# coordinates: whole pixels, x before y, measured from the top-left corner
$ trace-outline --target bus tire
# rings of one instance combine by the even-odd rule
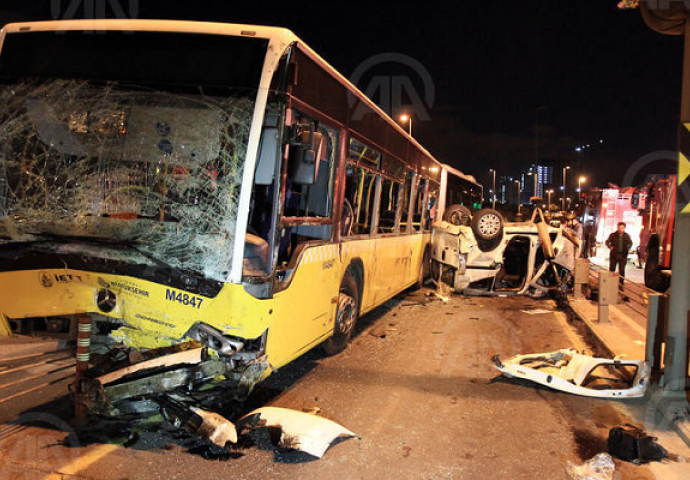
[[[443,220],[454,225],[461,226],[470,226],[472,221],[472,215],[470,210],[466,206],[458,204],[454,204],[447,207],[443,215]]]
[[[322,351],[328,355],[335,355],[345,350],[354,330],[359,313],[359,301],[357,284],[353,276],[348,271],[342,280],[339,293],[337,310],[335,317],[333,335],[321,344]]]
[[[659,266],[659,259],[660,255],[659,250],[660,246],[658,236],[652,236],[649,240],[647,247],[646,258],[644,266],[644,279],[646,287],[659,292],[666,292],[670,286],[670,276],[663,273],[661,268]]]

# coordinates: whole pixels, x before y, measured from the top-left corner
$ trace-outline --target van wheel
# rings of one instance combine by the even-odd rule
[[[503,216],[496,210],[487,208],[481,210],[474,215],[472,219],[472,230],[479,248],[483,252],[488,252],[494,250],[500,243],[503,237]]]
[[[472,219],[472,229],[475,236],[478,240],[487,241],[493,241],[501,237],[503,232],[503,216],[496,210],[486,208],[488,209],[483,209],[476,213]]]
[[[356,282],[350,273],[346,273],[341,284],[338,301],[338,305],[335,317],[335,321],[333,335],[322,344],[321,348],[323,352],[329,355],[334,355],[345,350],[353,332],[359,313],[359,300],[357,294],[358,290]]]
[[[454,225],[461,226],[470,226],[472,221],[472,215],[470,210],[466,206],[458,204],[453,204],[448,207],[444,212],[443,216],[443,220]]]

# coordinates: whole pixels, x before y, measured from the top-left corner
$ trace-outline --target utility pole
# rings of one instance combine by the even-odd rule
[[[535,173],[534,171],[535,179],[535,191],[534,195],[538,197],[538,177],[537,177],[539,170],[539,111],[548,109],[548,106],[538,106],[535,111]]]
[[[563,167],[563,189],[562,206],[562,210],[565,211],[566,209],[566,205],[565,207],[566,200],[565,200],[567,193],[567,187],[566,177],[567,169],[571,168],[569,167],[571,166],[565,166],[567,167]]]
[[[679,133],[678,145],[679,157],[675,212],[675,228],[672,253],[672,270],[670,294],[669,319],[664,360],[664,390],[673,396],[680,395],[685,399],[685,390],[687,386],[687,338],[690,309],[690,252],[687,247],[690,243],[690,200],[684,193],[684,187],[688,187],[688,158],[690,158],[690,10],[679,2],[668,3],[660,2],[658,10],[650,8],[645,2],[640,2],[640,7],[644,21],[651,29],[664,34],[684,35],[684,52]]]
[[[495,209],[496,193],[496,171],[495,169],[491,169],[489,170],[490,174],[492,171],[493,175],[493,181],[492,200],[492,209]]]

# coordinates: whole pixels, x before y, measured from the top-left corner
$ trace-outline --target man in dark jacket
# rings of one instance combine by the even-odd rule
[[[623,222],[619,222],[617,226],[617,231],[612,233],[604,243],[610,249],[609,270],[613,272],[616,270],[616,265],[618,265],[619,272],[621,276],[620,281],[622,285],[624,283],[624,279],[628,253],[633,244],[632,240],[629,234],[625,232],[626,224]]]

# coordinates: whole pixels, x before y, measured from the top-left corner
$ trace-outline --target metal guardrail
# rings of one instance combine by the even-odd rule
[[[649,295],[657,295],[659,293],[639,283],[637,283],[628,278],[623,277],[624,283],[620,288],[622,302],[617,305],[618,308],[627,309],[646,319],[648,314]],[[607,269],[590,262],[590,286],[598,286],[599,280],[599,271],[607,271]]]

